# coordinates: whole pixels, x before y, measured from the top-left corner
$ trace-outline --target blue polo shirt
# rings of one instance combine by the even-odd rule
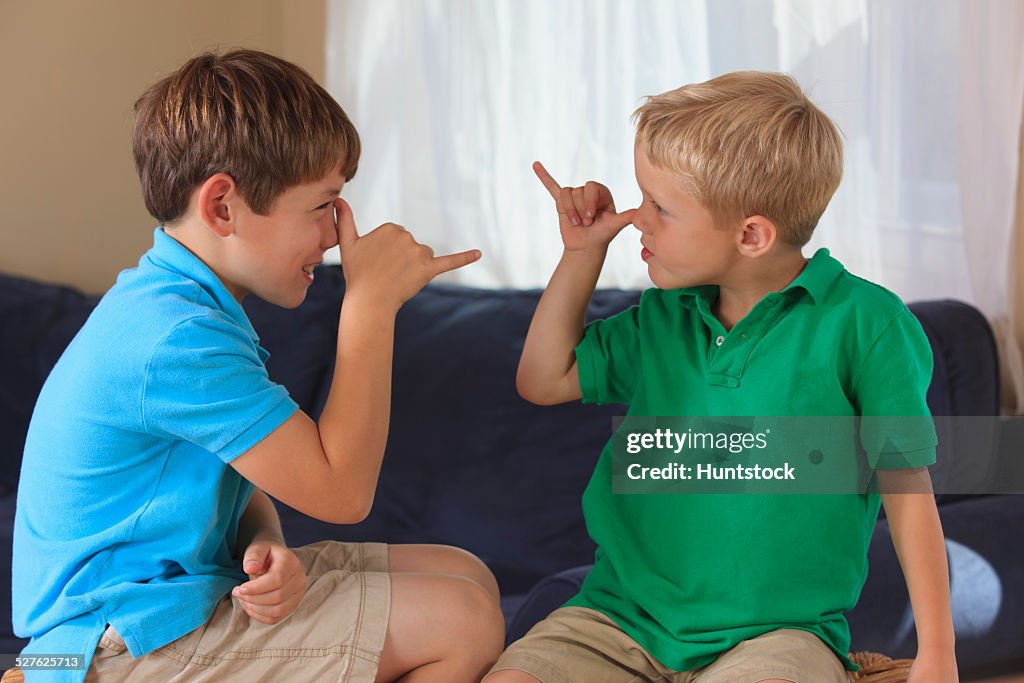
[[[134,269],[123,271],[54,367],[39,395],[27,436],[15,517],[13,559],[13,619],[15,634],[32,639],[22,654],[84,654],[87,665],[107,623],[120,632],[132,657],[139,657],[205,624],[220,599],[247,577],[241,570],[237,539],[238,523],[255,489],[227,464],[267,436],[298,409],[284,388],[269,379],[264,364],[268,356],[239,303],[202,261],[158,227],[153,246]],[[31,680],[82,681],[85,670],[47,673],[28,672]]]

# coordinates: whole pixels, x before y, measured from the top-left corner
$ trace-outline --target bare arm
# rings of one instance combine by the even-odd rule
[[[250,578],[232,591],[233,596],[251,618],[262,623],[274,624],[292,613],[304,596],[307,582],[300,560],[286,545],[281,528],[280,519],[272,500],[262,491],[257,488],[239,521],[238,536],[238,550],[243,570]]]
[[[237,541],[237,546],[241,552],[253,542],[259,540],[265,540],[285,545],[280,519],[276,509],[268,496],[261,490],[257,489],[253,494],[247,507],[239,521]]]
[[[581,394],[574,350],[583,335],[585,312],[603,265],[609,243],[633,219],[634,209],[616,213],[611,194],[603,185],[592,182],[577,188],[561,188],[538,161],[533,168],[556,203],[564,247],[563,255],[537,306],[525,342],[516,377],[517,390],[522,397],[534,403],[547,405],[580,399]]]
[[[231,463],[244,477],[274,497],[311,516],[334,523],[355,523],[365,518],[371,507],[387,438],[390,412],[394,326],[398,308],[436,275],[468,264],[480,258],[477,250],[435,258],[429,248],[419,244],[401,227],[388,223],[359,238],[348,204],[339,199],[336,203],[338,210],[338,229],[347,289],[341,309],[335,371],[325,408],[317,424],[300,411],[246,453]]]
[[[942,530],[927,469],[918,468],[909,470],[878,471],[879,479],[883,491],[882,498],[893,541],[908,588],[918,636],[918,655],[909,681],[957,681],[947,562]]]
[[[583,336],[585,312],[604,261],[604,252],[592,254],[587,253],[565,252],[539,302],[531,322],[519,364],[516,379],[517,390],[522,397],[536,404],[547,405],[581,399],[581,393],[574,350]]]

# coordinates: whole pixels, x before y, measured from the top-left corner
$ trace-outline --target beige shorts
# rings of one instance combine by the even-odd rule
[[[738,644],[709,665],[692,671],[676,672],[664,666],[621,630],[613,620],[598,611],[580,607],[563,607],[554,612],[506,650],[491,670],[514,669],[528,673],[545,683],[638,683],[648,681],[679,683],[750,683],[775,678],[801,683],[848,683],[849,679],[839,658],[815,634],[795,629],[777,630]]]
[[[132,658],[119,634],[109,626],[98,644],[85,680],[89,683],[205,682],[310,681],[374,681],[386,634],[390,609],[391,591],[387,545],[378,543],[346,543],[326,541],[292,549],[302,564],[307,577],[307,589],[304,597],[292,615],[272,626],[251,620],[230,594],[220,601],[208,623],[184,636],[137,659]]]

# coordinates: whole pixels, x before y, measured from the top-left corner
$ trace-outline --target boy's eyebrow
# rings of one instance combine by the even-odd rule
[[[650,191],[646,189],[638,184],[638,186],[642,193],[648,196],[656,203],[660,205],[662,204]]]
[[[341,189],[330,188],[322,192],[320,196],[339,196]]]

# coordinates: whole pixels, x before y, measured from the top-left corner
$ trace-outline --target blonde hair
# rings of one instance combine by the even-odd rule
[[[296,185],[317,181],[338,168],[349,181],[356,172],[360,151],[359,134],[341,107],[310,75],[296,65],[269,54],[251,50],[235,50],[225,54],[205,53],[190,60],[174,73],[150,87],[136,102],[133,151],[147,211],[164,224],[183,216],[193,190],[209,177],[221,171],[233,177],[240,195],[253,211],[266,216],[279,194]]]
[[[795,79],[786,74],[748,71],[729,73],[702,83],[688,85],[650,98],[632,114],[637,124],[637,142],[653,166],[680,174],[689,192],[709,210],[718,226],[753,215],[764,215],[777,225],[780,241],[800,247],[807,242],[841,180],[843,164],[842,140],[837,126],[805,96]]]

